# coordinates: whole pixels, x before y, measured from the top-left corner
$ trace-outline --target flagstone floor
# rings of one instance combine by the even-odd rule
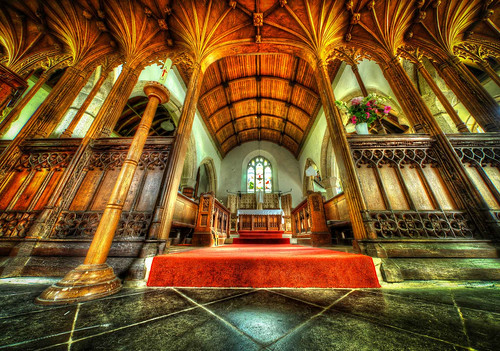
[[[269,350],[500,350],[500,287],[498,283],[473,282],[437,283],[385,284],[382,289],[277,289],[125,288],[116,295],[99,300],[65,306],[44,307],[35,305],[32,300],[48,285],[37,283],[23,284],[27,280],[19,279],[0,280],[0,349],[21,350]]]

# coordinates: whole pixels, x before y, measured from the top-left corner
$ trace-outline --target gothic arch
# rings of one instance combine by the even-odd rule
[[[306,170],[311,166],[312,166],[317,170],[318,174],[317,176],[321,179],[320,171],[318,167],[314,161],[310,158],[307,158],[304,168],[303,173],[303,197],[307,196],[309,190],[310,191],[314,191],[314,183],[310,181],[312,180],[306,175]]]
[[[200,164],[198,168],[196,186],[196,197],[202,192],[209,192],[216,193],[217,185],[217,178],[215,164],[212,158],[206,157]],[[203,184],[203,179],[200,178],[205,176],[207,177],[206,181],[206,189],[200,188],[200,183]]]

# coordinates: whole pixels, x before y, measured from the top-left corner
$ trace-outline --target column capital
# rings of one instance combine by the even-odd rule
[[[147,95],[149,99],[154,96],[158,98],[160,102],[160,104],[163,104],[169,101],[170,97],[170,93],[168,89],[163,85],[157,82],[153,81],[148,81],[144,87],[144,91],[146,95]]]

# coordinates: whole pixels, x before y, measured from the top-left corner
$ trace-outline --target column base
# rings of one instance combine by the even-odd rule
[[[100,298],[117,293],[121,289],[122,285],[120,281],[115,275],[112,268],[107,264],[82,264],[71,271],[60,281],[45,290],[39,297],[35,299],[35,304],[48,305],[55,305],[70,304],[76,302],[91,300]]]

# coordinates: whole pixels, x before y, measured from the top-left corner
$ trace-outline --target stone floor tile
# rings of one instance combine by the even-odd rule
[[[267,289],[273,292],[279,294],[285,295],[299,300],[317,305],[324,307],[330,306],[331,304],[351,291],[351,289]]]
[[[99,335],[74,341],[71,346],[71,351],[88,350],[122,350],[126,351],[135,350],[187,350],[214,351],[239,350],[246,351],[259,350],[261,347],[248,338],[219,320],[201,308],[187,312],[183,312],[160,319],[112,331]]]
[[[390,295],[394,295],[403,297],[414,300],[418,300],[430,303],[437,304],[443,304],[454,305],[454,304],[450,289],[446,288],[432,289],[419,288],[415,288],[395,289],[387,288],[385,289],[367,289],[362,291],[369,292],[375,294]]]
[[[312,320],[302,327],[268,347],[272,350],[279,351],[291,350],[298,351],[306,350],[323,351],[360,351],[367,350],[371,351],[380,350],[387,351],[416,350],[420,351],[443,350],[464,350],[461,346],[451,344],[409,333],[404,331],[386,327],[333,310],[329,310],[322,315]]]
[[[127,325],[136,323],[193,307],[194,305],[172,289],[151,289],[137,294],[91,301],[80,304],[73,338],[80,338]]]
[[[481,289],[463,288],[461,289],[451,289],[451,293],[455,301],[458,306],[463,307],[488,311],[493,312],[500,313],[500,288],[487,288]]]
[[[9,318],[0,319],[0,348],[5,347],[9,349],[32,350],[67,341],[72,328],[76,309],[75,305],[60,308],[50,309],[40,313],[31,313]]]
[[[355,315],[364,317],[371,320],[375,323],[384,324],[411,331],[453,343],[461,345],[467,345],[466,337],[463,331],[461,320],[455,306],[443,304],[437,304],[416,300],[411,301],[403,297],[390,294],[375,294],[365,291],[355,291],[331,308]]]
[[[323,309],[264,290],[258,290],[256,292],[217,303],[206,306],[212,311],[251,337],[264,345],[272,342],[321,311]]]
[[[500,350],[500,314],[485,311],[463,308],[459,308],[464,319],[465,329],[472,347],[479,350]]]
[[[229,289],[222,288],[218,289],[210,288],[178,288],[177,290],[181,292],[191,298],[195,301],[200,304],[204,304],[238,295],[245,294],[256,290],[251,288],[245,289]]]

